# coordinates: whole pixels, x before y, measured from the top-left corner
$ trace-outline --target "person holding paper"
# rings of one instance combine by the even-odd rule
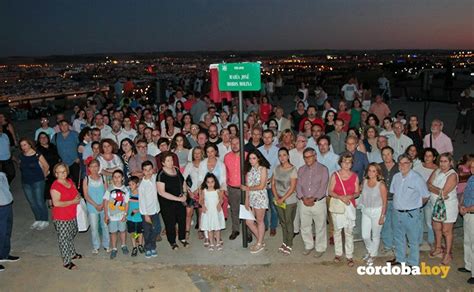
[[[255,254],[263,251],[264,247],[264,243],[263,243],[265,231],[264,217],[265,215],[266,209],[268,209],[269,203],[266,186],[267,182],[268,172],[270,165],[263,155],[256,149],[249,153],[246,159],[244,171],[246,175],[246,181],[247,185],[242,185],[241,189],[246,192],[245,205],[247,210],[252,210],[255,216],[256,220],[246,220],[246,223],[250,230],[257,237],[257,243],[250,248],[251,253]]]
[[[296,215],[297,205],[296,191],[297,175],[297,168],[291,164],[289,158],[289,153],[288,149],[283,147],[278,150],[278,157],[280,164],[274,169],[271,186],[273,191],[274,201],[282,228],[283,238],[283,242],[279,249],[280,252],[288,255],[291,253],[293,244],[293,223]]]

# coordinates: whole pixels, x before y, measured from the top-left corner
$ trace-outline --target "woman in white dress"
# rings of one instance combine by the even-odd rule
[[[188,241],[190,233],[192,219],[195,208],[198,209],[198,218],[200,218],[201,210],[202,210],[199,206],[199,189],[200,185],[199,176],[199,168],[200,164],[203,159],[203,150],[199,147],[195,147],[192,151],[192,162],[187,163],[184,171],[183,175],[188,185],[188,195],[191,199],[187,201],[186,212],[186,236]],[[200,230],[198,234],[199,239],[203,239],[204,237],[203,233]]]
[[[449,265],[452,259],[453,230],[453,226],[456,221],[458,214],[458,199],[456,191],[456,187],[458,183],[458,176],[454,168],[454,160],[451,154],[447,153],[442,153],[439,158],[439,169],[434,171],[430,177],[428,183],[428,188],[431,193],[430,200],[433,206],[439,198],[443,198],[446,208],[446,219],[441,221],[434,218],[432,223],[435,236],[435,247],[430,253],[430,257],[442,257],[441,265]],[[446,244],[444,251],[441,245],[442,239],[444,237]]]

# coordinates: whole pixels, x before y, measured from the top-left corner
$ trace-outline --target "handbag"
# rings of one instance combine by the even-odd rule
[[[76,209],[76,218],[79,232],[86,232],[88,229],[90,225],[87,208],[85,200],[82,197]]]
[[[344,214],[346,210],[345,203],[343,202],[339,199],[335,198],[331,198],[330,201],[329,206],[329,210],[331,213],[340,214]],[[344,195],[347,195],[346,190],[342,181],[337,171],[335,173],[340,181],[343,189]]]
[[[432,219],[435,221],[440,222],[444,222],[446,219],[446,207],[444,199],[442,197],[442,192],[440,192],[440,194],[436,200],[436,201],[433,207]]]

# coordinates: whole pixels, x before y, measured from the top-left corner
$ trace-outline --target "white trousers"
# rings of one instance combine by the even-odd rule
[[[354,224],[347,224],[342,228],[336,228],[340,225],[335,222],[347,221],[346,215],[347,211],[343,214],[331,214],[333,219],[334,225],[334,233],[333,238],[334,236],[335,254],[337,256],[343,256],[342,229],[344,229],[345,240],[344,245],[345,250],[346,258],[351,259],[353,258],[354,244],[353,236],[353,232]]]
[[[474,277],[474,267],[473,263],[474,257],[474,214],[465,214],[463,218],[464,218],[464,258],[465,266],[464,266],[466,269],[471,271],[471,277]]]
[[[315,248],[317,252],[325,252],[327,248],[327,230],[326,225],[327,213],[326,198],[318,201],[312,206],[308,207],[301,202],[299,211],[300,211],[301,226],[300,230],[305,247],[306,251]],[[312,226],[314,222],[315,230],[315,240],[313,240],[313,230]]]
[[[362,222],[361,220],[362,236],[368,253],[371,257],[375,257],[378,255],[378,251],[380,242],[380,236],[383,225],[379,225],[379,221],[382,210],[382,206],[377,208],[364,208],[360,211],[362,211]]]

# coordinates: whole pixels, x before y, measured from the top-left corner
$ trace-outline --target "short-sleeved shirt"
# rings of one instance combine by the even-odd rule
[[[10,141],[7,135],[3,133],[0,133],[0,161],[3,161],[8,160],[11,158],[10,145]]]
[[[177,174],[173,175],[169,174],[162,170],[157,174],[156,181],[159,182],[164,183],[165,187],[165,191],[170,194],[177,197],[183,192],[183,186],[184,178],[181,173],[177,168],[176,170]],[[158,196],[159,200],[160,206],[168,206],[171,204],[176,203],[161,196]]]
[[[397,210],[410,210],[422,207],[422,199],[431,196],[426,183],[422,176],[415,171],[411,170],[406,176],[403,176],[401,172],[394,175],[390,188],[390,192],[394,193],[393,200],[394,208]]]
[[[56,144],[57,149],[62,161],[69,166],[70,166],[74,163],[77,158],[78,160],[78,154],[77,150],[79,142],[78,140],[78,136],[77,132],[73,131],[69,131],[68,135],[65,138],[61,132],[57,133],[56,134],[53,139],[53,143]]]
[[[108,208],[108,216],[111,221],[118,221],[123,220],[121,219],[128,214],[125,212],[126,208],[125,208],[129,201],[130,195],[128,188],[124,186],[117,187],[112,184],[106,192],[103,199],[108,201],[108,205],[104,207]]]
[[[380,165],[383,177],[384,177],[384,181],[388,190],[391,190],[390,189],[394,175],[399,172],[399,168],[397,163],[395,163],[393,167],[389,170],[387,168],[384,163],[380,163],[379,165]],[[389,191],[387,195],[387,199],[390,200],[394,199],[393,198],[393,193],[390,191]]]
[[[291,179],[297,179],[297,172],[296,167],[292,166],[292,167],[288,169],[284,169],[280,164],[274,169],[273,176],[279,197],[283,197],[291,186]],[[296,189],[285,201],[286,204],[293,204],[297,202],[296,193]]]
[[[452,153],[453,151],[453,147],[451,139],[445,134],[442,131],[439,136],[436,138],[430,134],[428,134],[424,137],[423,142],[424,147],[430,147],[435,148],[438,152],[439,153],[447,153],[445,152]]]
[[[463,206],[468,207],[473,206],[474,204],[474,175],[471,175],[468,180],[466,188],[464,189],[463,202]]]
[[[53,220],[65,221],[69,221],[75,219],[77,214],[77,204],[73,204],[63,207],[53,206],[52,211],[52,216]],[[78,191],[72,180],[68,178],[68,182],[70,185],[69,189],[58,181],[59,180],[54,181],[51,187],[51,190],[55,190],[60,193],[60,201],[70,201],[74,199],[77,195]]]

